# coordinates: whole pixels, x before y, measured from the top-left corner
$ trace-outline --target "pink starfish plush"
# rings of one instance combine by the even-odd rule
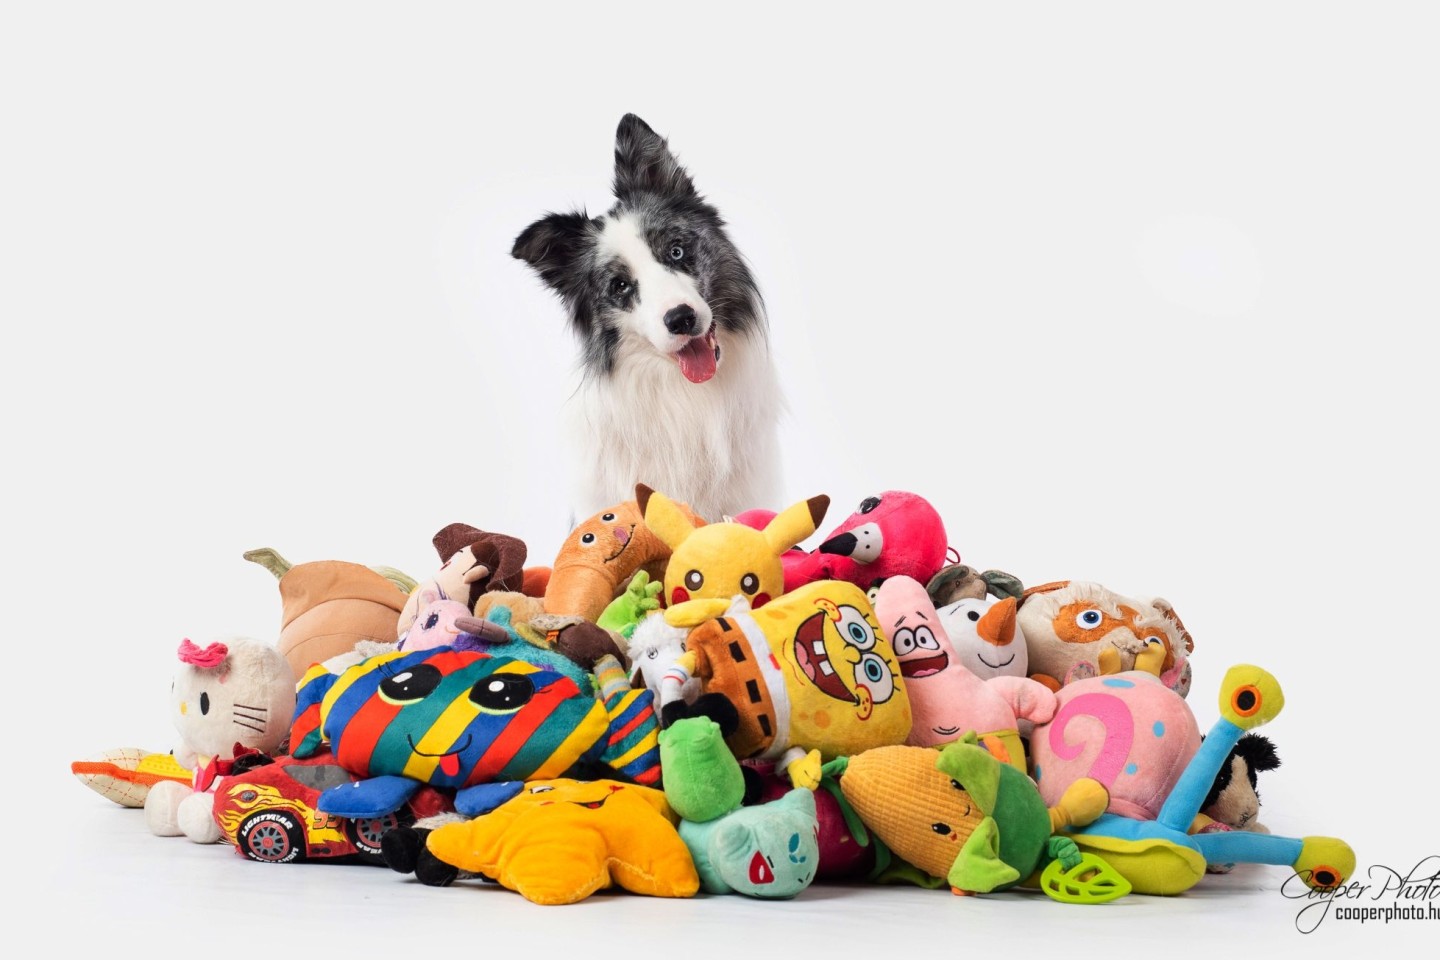
[[[1040,683],[1022,677],[1000,676],[985,681],[963,666],[923,585],[911,577],[897,576],[885,580],[878,589],[874,605],[876,615],[895,652],[911,700],[913,723],[908,743],[917,746],[938,746],[955,740],[973,729],[994,752],[1003,747],[1004,758],[1023,771],[1026,767],[1017,720],[1044,723],[1052,717],[1056,704],[1054,693]]]

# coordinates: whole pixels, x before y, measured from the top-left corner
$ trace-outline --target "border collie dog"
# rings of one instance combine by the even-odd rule
[[[619,123],[615,142],[614,205],[604,216],[591,217],[583,211],[549,214],[526,228],[515,241],[512,254],[527,263],[562,300],[581,345],[579,386],[565,406],[575,455],[567,466],[575,483],[572,523],[634,497],[637,481],[690,505],[702,518],[713,522],[751,508],[778,509],[779,459],[777,425],[784,403],[769,349],[767,320],[758,287],[716,209],[701,196],[662,138],[640,118],[627,114]]]

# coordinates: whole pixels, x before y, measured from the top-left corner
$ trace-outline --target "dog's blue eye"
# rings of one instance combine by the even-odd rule
[[[683,246],[679,244],[675,244],[670,249],[670,256],[672,260],[678,261],[683,259],[685,255],[685,250]]]

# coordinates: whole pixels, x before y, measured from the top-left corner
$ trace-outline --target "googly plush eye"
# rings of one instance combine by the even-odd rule
[[[863,685],[868,689],[872,701],[877,704],[887,702],[894,694],[894,681],[888,666],[880,656],[874,653],[866,653],[855,666],[855,678],[857,685]]]
[[[915,646],[922,649],[929,650],[939,650],[940,646],[931,628],[927,626],[921,626],[915,629]]]
[[[616,514],[612,512],[603,514],[600,518],[602,522],[613,522],[616,518]]]
[[[931,825],[932,831],[939,835],[947,835],[951,833],[952,829],[949,825],[942,822],[936,822]]]
[[[742,591],[747,595],[753,596],[758,591],[760,582],[756,574],[747,572],[740,578],[740,586]]]
[[[862,650],[869,650],[875,644],[875,634],[869,623],[858,609],[848,604],[838,607],[839,617],[837,628],[845,642]]]
[[[863,499],[857,511],[862,514],[867,514],[871,512],[879,506],[882,498],[874,497]]]
[[[432,612],[426,619],[422,629],[427,630],[433,629],[438,625],[439,619],[439,614]]]
[[[900,628],[892,633],[890,638],[891,644],[897,656],[906,656],[916,648],[916,632],[908,628]]]
[[[200,710],[202,715],[208,715],[210,707],[210,699],[207,692],[202,692],[199,699]]]
[[[580,537],[580,542],[584,545],[588,545],[593,544],[596,540],[595,534],[587,532]]]
[[[517,711],[533,697],[535,690],[534,685],[528,677],[517,674],[494,674],[478,681],[469,693],[469,699],[485,713],[509,713]]]
[[[692,592],[700,590],[704,583],[704,575],[697,569],[692,569],[685,574],[684,578],[684,583],[687,589]]]
[[[1100,626],[1103,620],[1103,615],[1101,611],[1095,608],[1090,608],[1083,611],[1076,616],[1076,624],[1083,629],[1089,630],[1094,629]]]
[[[438,687],[443,677],[440,670],[428,664],[419,664],[391,677],[386,678],[380,683],[378,692],[381,699],[393,704],[402,706],[422,700]]]

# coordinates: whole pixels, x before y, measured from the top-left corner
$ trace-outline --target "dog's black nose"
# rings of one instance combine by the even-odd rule
[[[664,323],[667,330],[673,335],[687,335],[694,336],[697,332],[697,317],[693,308],[688,303],[670,309],[664,316]]]

